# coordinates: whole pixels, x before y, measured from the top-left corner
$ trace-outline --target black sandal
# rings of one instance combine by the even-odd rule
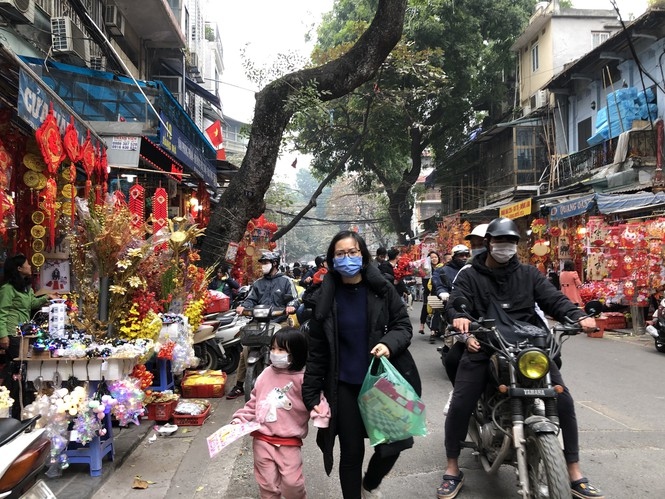
[[[437,489],[437,499],[453,499],[458,494],[462,487],[464,480],[464,475],[462,471],[460,471],[459,476],[447,475],[444,474],[442,479],[443,481]]]
[[[584,477],[571,483],[571,492],[574,497],[584,499],[590,498],[597,499],[604,499],[602,492],[589,483],[588,478]]]

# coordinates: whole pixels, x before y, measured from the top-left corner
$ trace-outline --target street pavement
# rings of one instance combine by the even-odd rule
[[[564,344],[562,373],[575,398],[579,425],[582,470],[611,498],[665,497],[665,484],[661,477],[661,464],[665,459],[665,432],[662,424],[665,414],[665,391],[662,380],[665,355],[656,352],[653,341],[648,335],[630,336],[623,333],[606,332],[604,338],[589,338],[583,335],[572,338]],[[181,427],[174,436],[151,439],[154,433],[149,422],[120,431],[118,440],[121,444],[114,463],[105,462],[103,477],[91,478],[85,465],[72,465],[60,478],[47,481],[59,498],[78,499],[134,499],[212,497],[239,499],[258,497],[258,488],[253,477],[251,436],[231,445],[214,459],[209,459],[205,438],[230,420],[232,413],[244,404],[242,400],[212,399],[214,412],[202,427]],[[418,365],[423,384],[423,399],[427,405],[429,435],[417,438],[414,448],[404,453],[381,486],[385,498],[434,497],[445,463],[442,410],[451,387],[434,345],[429,344],[427,335],[417,334],[420,302],[415,302],[411,314],[414,332],[411,350]],[[463,450],[459,463],[466,474],[466,482],[458,497],[464,499],[495,498],[516,498],[516,479],[513,467],[503,466],[495,476],[488,476],[470,450]],[[304,468],[309,499],[336,499],[341,497],[337,475],[338,456],[331,477],[325,476],[321,454],[315,443],[315,431],[313,427],[303,447]],[[151,483],[146,490],[131,489],[135,475]],[[367,444],[366,462],[373,451]],[[233,375],[226,388],[232,386]]]

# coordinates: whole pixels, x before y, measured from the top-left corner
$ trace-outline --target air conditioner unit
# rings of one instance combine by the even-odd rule
[[[111,35],[116,36],[124,36],[125,30],[125,19],[120,11],[117,6],[113,5],[107,5],[105,12],[105,24]]]
[[[522,111],[522,115],[523,117],[528,116],[531,112],[531,107],[529,106],[523,106]]]
[[[62,17],[51,17],[52,50],[56,53],[70,53],[75,55],[85,61],[90,59],[87,55],[88,51],[88,45],[86,36],[81,29],[73,21],[69,16]]]
[[[34,23],[35,13],[35,5],[34,0],[2,0],[0,3],[0,15],[9,19],[17,23],[28,24]]]
[[[101,71],[106,71],[106,57],[104,56],[90,56],[89,64],[88,65],[91,69]]]
[[[540,108],[549,104],[548,96],[548,92],[545,90],[540,90],[536,92],[535,97],[535,108]]]

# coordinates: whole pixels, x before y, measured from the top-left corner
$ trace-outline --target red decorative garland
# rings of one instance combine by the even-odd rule
[[[145,189],[140,184],[136,183],[129,189],[129,210],[132,215],[132,224],[138,228],[143,224],[145,216]]]
[[[86,139],[82,147],[81,155],[81,159],[87,179],[86,181],[84,195],[86,199],[88,198],[92,184],[92,175],[95,169],[96,162],[95,149],[90,138],[90,131],[88,130]]]
[[[36,130],[35,134],[39,147],[48,169],[49,173],[53,174],[57,173],[58,168],[66,156],[57,121],[53,113],[53,104],[51,103],[47,116],[41,126]]]
[[[79,141],[78,133],[74,125],[74,119],[72,115],[69,123],[66,128],[64,136],[64,147],[68,157],[73,164],[81,159],[81,147]]]
[[[168,214],[168,196],[167,192],[164,188],[160,187],[155,190],[155,193],[153,199],[153,234],[155,234],[162,228],[166,226]]]

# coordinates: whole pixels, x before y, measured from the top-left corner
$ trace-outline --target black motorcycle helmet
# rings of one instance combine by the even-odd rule
[[[275,252],[267,251],[262,251],[261,255],[258,260],[259,263],[267,262],[271,262],[274,266],[278,266],[280,262],[280,257],[279,253]]]
[[[326,258],[325,255],[319,255],[315,257],[315,264],[316,268],[320,268],[323,267],[324,263],[326,262]]]
[[[488,226],[485,233],[485,238],[488,239],[500,237],[507,237],[514,238],[516,243],[520,240],[521,236],[518,228],[514,221],[508,218],[500,217],[491,221]]]

